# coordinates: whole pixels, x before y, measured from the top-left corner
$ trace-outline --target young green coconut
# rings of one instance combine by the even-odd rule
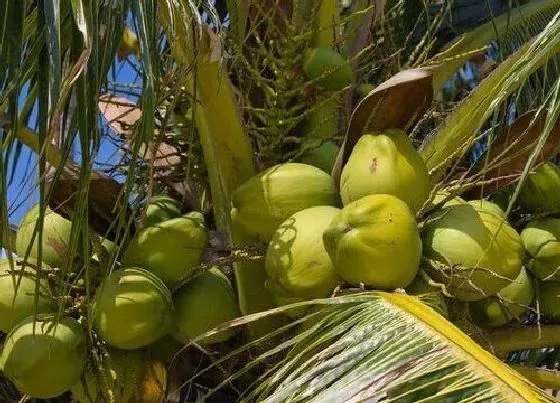
[[[320,146],[302,155],[299,161],[300,163],[311,165],[321,169],[328,174],[332,172],[335,161],[338,154],[341,148],[335,143],[331,141],[326,141]]]
[[[266,256],[265,266],[267,274],[266,286],[278,306],[318,298],[324,298],[330,296],[335,287],[344,282],[337,274],[322,241],[323,233],[341,210],[330,206],[316,206],[298,212],[289,217],[277,230],[269,244]]]
[[[97,291],[92,306],[94,328],[98,335],[110,345],[125,350],[138,349],[154,342],[168,333],[172,328],[173,305],[170,291],[159,278],[149,271],[138,268],[126,268],[114,271],[104,279]]]
[[[47,207],[44,216],[42,238],[42,261],[51,267],[62,268],[69,253],[69,243],[72,223]],[[39,218],[40,206],[36,205],[26,213],[17,231],[15,244],[17,255],[23,259],[26,255],[27,248],[31,243],[35,228],[36,223]],[[33,260],[38,258],[38,234],[36,234],[29,255]]]
[[[193,267],[201,263],[205,249],[208,243],[208,235],[203,216],[200,212],[191,212],[180,217],[165,221],[139,231],[128,246],[123,258],[123,265],[139,267],[149,270],[159,277],[170,289],[174,288],[183,277],[188,275]]]
[[[370,194],[389,194],[397,197],[406,203],[413,212],[417,212],[423,205],[428,198],[431,187],[428,171],[422,158],[417,152],[404,131],[396,129],[391,129],[381,133],[373,133],[364,135],[360,137],[342,171],[340,182],[340,194],[344,205],[348,204]]]
[[[482,210],[494,214],[500,218],[507,219],[505,212],[496,204],[490,201],[483,199],[478,199],[474,200],[471,200],[467,202],[478,210]]]
[[[342,55],[334,50],[326,48],[314,48],[308,49],[304,52],[303,69],[304,74],[310,79],[318,79],[317,83],[323,90],[330,91],[339,91],[352,84],[354,79],[354,75],[349,62],[342,57]]]
[[[55,310],[55,305],[53,299],[49,298],[50,292],[48,281],[44,278],[37,277],[36,271],[29,267],[24,268],[14,262],[13,271],[8,260],[2,260],[0,263],[0,331],[7,333],[18,323],[27,317],[34,315],[34,313],[45,313]],[[39,294],[36,303],[35,299],[36,293],[36,282],[39,281]]]
[[[279,225],[293,214],[306,208],[320,205],[335,206],[339,204],[338,196],[331,176],[314,166],[298,163],[287,163],[274,166],[251,178],[235,190],[232,195],[232,222],[246,233],[264,242],[269,242]]]
[[[364,197],[346,205],[334,219],[323,235],[324,245],[334,265],[335,271],[347,282],[355,286],[365,285],[377,289],[391,290],[408,286],[413,280],[418,270],[422,248],[418,228],[414,215],[405,202],[392,195],[378,194]]]
[[[181,216],[181,203],[167,195],[162,194],[152,197],[146,209],[146,216],[144,222],[144,227],[152,226]]]
[[[535,277],[541,280],[560,280],[560,219],[554,218],[543,218],[529,223],[521,233],[521,238],[524,246],[529,256],[528,267]]]
[[[548,281],[539,283],[539,294],[538,296],[540,313],[546,318],[553,322],[560,322],[560,281]]]
[[[93,359],[88,360],[86,367],[79,381],[73,385],[70,390],[74,399],[81,403],[113,402],[120,403],[147,402],[158,402],[163,401],[164,384],[160,384],[160,393],[161,399],[157,400],[151,398],[147,399],[145,395],[145,383],[154,381],[151,369],[151,363],[147,356],[146,351],[142,350],[125,351],[113,348],[107,348],[107,355],[102,357],[100,369]]]
[[[520,272],[524,253],[519,234],[502,218],[483,210],[478,210],[469,203],[446,206],[429,216],[422,232],[424,255],[428,264],[426,270],[433,279],[445,285],[447,292],[459,300],[468,301],[480,300],[495,294],[516,279]]]
[[[547,163],[542,165],[534,172],[529,174],[523,186],[518,199],[519,204],[529,210],[536,213],[542,213],[546,212],[551,213],[560,211],[560,170],[555,164]]]
[[[32,398],[45,399],[53,398],[63,393],[78,381],[86,360],[86,342],[84,333],[81,326],[76,320],[69,318],[63,318],[57,323],[51,319],[40,318],[34,323],[33,317],[28,317],[18,324],[7,336],[0,358],[0,368],[5,376],[14,383],[18,390]]]
[[[212,268],[188,282],[185,286],[178,290],[173,299],[175,308],[175,315],[174,319],[175,327],[173,334],[174,339],[184,344],[219,325],[241,316],[237,304],[237,298],[229,279],[217,268]],[[239,328],[231,328],[201,340],[200,344],[212,344],[226,341],[238,332]]]
[[[471,302],[470,305],[471,316],[476,322],[484,326],[496,327],[504,325],[527,311],[533,299],[534,293],[533,281],[527,273],[526,268],[522,268],[517,278],[510,284],[498,292],[497,296],[490,297],[479,301]]]

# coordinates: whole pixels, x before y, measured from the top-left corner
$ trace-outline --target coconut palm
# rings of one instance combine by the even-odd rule
[[[60,2],[7,1],[0,8],[2,31],[0,46],[0,134],[1,243],[11,264],[24,260],[31,250],[17,251],[13,218],[20,215],[30,197],[38,199],[37,224],[28,234],[38,240],[36,275],[56,281],[57,320],[66,315],[81,316],[89,353],[99,369],[107,367],[107,349],[94,330],[88,302],[99,283],[117,268],[127,244],[142,227],[151,195],[166,192],[182,203],[181,209],[201,211],[212,234],[204,262],[179,281],[176,290],[196,275],[218,265],[233,278],[242,317],[223,324],[159,358],[168,363],[168,395],[195,394],[234,400],[261,401],[313,400],[318,401],[394,400],[399,401],[549,401],[560,386],[560,376],[557,371],[560,328],[542,323],[538,311],[524,315],[522,323],[491,332],[474,325],[465,303],[448,301],[447,311],[442,310],[440,290],[421,296],[348,288],[336,291],[336,298],[317,299],[276,307],[264,288],[263,242],[242,232],[231,217],[233,192],[254,175],[280,162],[307,161],[329,171],[337,183],[354,145],[364,133],[397,128],[405,130],[418,147],[435,185],[430,200],[440,191],[477,198],[511,189],[502,207],[516,229],[528,220],[515,203],[529,172],[558,153],[558,97],[560,86],[556,55],[560,50],[560,1],[532,2],[514,7],[463,33],[457,33],[452,43],[442,44],[442,28],[450,26],[451,0],[433,8],[421,1],[289,1],[285,0],[196,2],[191,0]],[[42,219],[53,210],[70,220],[67,252],[56,270],[44,263]],[[204,340],[237,327],[243,328],[232,342],[214,349],[205,346]],[[416,217],[421,228],[443,202],[425,204]],[[1,380],[4,401],[16,401],[20,395],[7,380]],[[100,377],[99,385],[109,391],[116,391],[114,381]],[[284,314],[304,309],[305,314],[289,322]],[[110,251],[101,245],[104,239],[118,245]],[[331,68],[316,69],[317,59]]]

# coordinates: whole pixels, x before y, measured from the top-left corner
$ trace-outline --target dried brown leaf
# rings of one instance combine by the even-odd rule
[[[485,171],[484,180],[495,179],[489,184],[469,190],[465,195],[467,197],[471,196],[475,197],[486,196],[491,193],[502,188],[508,184],[515,181],[522,172],[535,145],[544,128],[546,116],[535,117],[535,112],[528,112],[520,117],[499,136],[493,141],[488,151],[484,153],[470,171],[469,176],[481,175]],[[557,122],[553,128],[546,143],[537,158],[535,168],[544,163],[560,152],[560,122]]]
[[[374,89],[361,101],[353,112],[345,138],[333,169],[333,177],[338,186],[342,168],[348,159],[354,146],[362,135],[369,132],[397,128],[406,129],[412,126],[422,117],[429,107],[433,99],[432,70],[427,68],[417,68],[400,72]]]

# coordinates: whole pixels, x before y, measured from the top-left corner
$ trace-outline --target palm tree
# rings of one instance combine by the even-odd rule
[[[267,246],[240,230],[230,216],[232,193],[249,178],[271,166],[288,161],[310,161],[318,153],[336,181],[356,142],[364,133],[395,128],[405,129],[417,145],[435,185],[432,197],[441,189],[453,195],[485,196],[512,188],[504,206],[510,221],[519,227],[528,220],[515,202],[530,171],[558,154],[557,126],[559,86],[556,55],[560,50],[560,1],[532,2],[514,7],[467,31],[457,33],[453,43],[442,46],[439,35],[453,4],[445,0],[432,14],[423,2],[398,0],[220,1],[165,0],[88,2],[81,0],[48,2],[6,1],[0,8],[2,35],[0,43],[0,135],[1,244],[13,264],[15,222],[34,196],[40,207],[34,237],[41,240],[46,206],[71,220],[68,254],[58,271],[43,265],[39,246],[36,272],[59,279],[58,316],[82,317],[89,354],[101,370],[105,349],[91,326],[90,300],[96,289],[99,267],[87,257],[102,253],[102,237],[119,246],[101,261],[108,272],[118,267],[126,246],[142,226],[147,203],[154,194],[165,192],[180,200],[184,211],[201,211],[212,234],[205,260],[181,284],[217,265],[234,279],[241,316],[158,358],[168,364],[168,394],[241,400],[254,401],[552,401],[554,392],[560,389],[558,362],[559,327],[542,321],[537,309],[524,316],[522,323],[491,331],[479,328],[470,317],[466,304],[447,298],[446,290],[421,296],[346,288],[338,296],[275,307],[264,287],[263,250]],[[306,71],[305,60],[315,48],[336,51],[345,62],[314,75]],[[205,338],[235,327],[244,328],[237,338],[210,351],[198,344]],[[4,401],[17,401],[20,393],[4,378],[1,383]],[[352,71],[350,82],[327,87],[344,68]],[[437,205],[422,209],[416,216],[421,227]],[[288,322],[284,313],[302,308],[308,313]],[[438,310],[444,297],[449,312]]]

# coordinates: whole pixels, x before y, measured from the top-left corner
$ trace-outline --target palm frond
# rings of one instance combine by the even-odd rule
[[[511,401],[522,402],[552,401],[554,400],[477,344],[465,334],[417,298],[403,294],[390,294],[377,292],[342,296],[333,299],[308,302],[306,306],[315,305],[314,312],[295,322],[300,324],[285,342],[278,342],[274,348],[254,357],[248,366],[233,373],[222,385],[233,382],[256,365],[268,363],[268,369],[245,389],[240,400],[271,402],[300,401],[320,402],[327,401],[347,402],[368,401],[406,402],[433,401]],[[216,366],[235,355],[235,352],[216,362]],[[271,357],[277,358],[271,365]]]
[[[501,107],[511,94],[522,86],[534,72],[545,65],[560,49],[560,41],[557,35],[560,30],[560,14],[556,14],[544,30],[532,41],[525,45],[497,67],[491,75],[481,82],[480,86],[469,95],[454,111],[448,118],[435,136],[428,138],[422,150],[422,154],[429,169],[434,172],[448,167],[473,144],[477,133],[494,111]]]

